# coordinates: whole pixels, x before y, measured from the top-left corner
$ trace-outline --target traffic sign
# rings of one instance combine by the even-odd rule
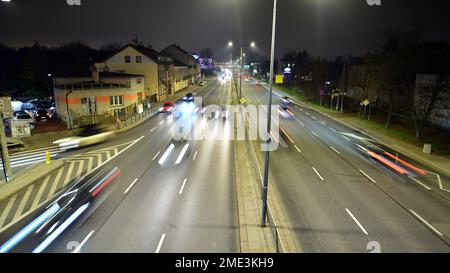
[[[240,100],[241,105],[242,104],[245,104],[246,103],[246,99],[242,97]]]
[[[369,100],[365,99],[367,100],[365,100],[361,103],[365,106],[369,105],[370,104]]]
[[[276,79],[275,83],[278,84],[282,84],[283,82],[283,76],[281,75],[276,75]]]
[[[27,137],[31,136],[30,123],[27,121],[11,121],[11,131],[12,137]]]
[[[325,94],[325,90],[321,89],[320,92],[320,96],[323,96]]]

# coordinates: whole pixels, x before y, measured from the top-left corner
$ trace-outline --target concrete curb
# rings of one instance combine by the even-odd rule
[[[13,195],[23,189],[29,186],[50,173],[64,166],[64,161],[60,160],[55,160],[49,165],[45,165],[45,163],[34,166],[32,168],[28,168],[20,171],[15,177],[13,181],[9,183],[5,183],[0,186],[0,200],[3,200]]]

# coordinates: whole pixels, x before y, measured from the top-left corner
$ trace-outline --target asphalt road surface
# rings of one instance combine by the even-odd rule
[[[431,192],[416,182],[424,179],[413,170],[404,175],[368,155],[369,151],[380,152],[387,148],[368,140],[366,136],[347,127],[315,111],[299,105],[292,105],[287,108],[294,114],[293,118],[284,118],[280,116],[279,125],[286,133],[281,135],[280,141],[286,145],[271,153],[270,166],[271,177],[276,185],[295,235],[304,252],[366,252],[379,250],[383,252],[449,252],[450,224],[450,202],[438,194]],[[250,103],[266,105],[268,90],[262,86],[256,86],[254,82],[246,82],[243,86],[243,95]],[[274,94],[273,105],[280,105],[280,98]],[[427,170],[425,166],[418,165],[414,161],[414,165]]]
[[[78,248],[82,252],[240,252],[239,245],[236,194],[234,179],[234,159],[232,142],[208,140],[176,142],[172,140],[170,130],[177,118],[167,114],[159,114],[143,124],[119,135],[113,141],[103,145],[109,146],[141,138],[138,143],[107,164],[119,167],[121,173],[97,207],[90,210],[45,250],[48,252],[69,252]],[[229,104],[231,100],[231,85],[215,81],[196,94],[202,96],[206,104]],[[211,121],[211,129],[219,119]],[[180,153],[185,155],[179,161]],[[167,152],[164,163],[162,159]]]

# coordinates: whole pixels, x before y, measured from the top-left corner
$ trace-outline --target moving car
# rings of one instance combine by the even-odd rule
[[[284,96],[280,98],[281,102],[286,105],[289,105],[293,103],[293,102],[288,96]]]
[[[28,121],[30,125],[30,129],[35,129],[36,127],[36,122],[35,118],[26,111],[18,111],[13,114],[13,120],[18,121]]]
[[[159,110],[160,113],[171,113],[175,110],[175,106],[174,103],[170,102],[165,102],[167,103],[164,103],[162,107]]]
[[[257,81],[256,86],[261,86],[261,81]]]
[[[39,253],[43,252],[65,232],[77,224],[81,224],[101,205],[105,198],[111,191],[111,187],[107,188],[120,174],[120,169],[117,167],[109,167],[96,171],[74,181],[72,185],[65,188],[62,194],[58,195],[45,207],[36,213],[34,218],[32,214],[29,218],[29,222],[24,224],[23,228],[2,245],[0,245],[0,253],[15,252],[21,253],[28,252]],[[80,248],[75,248],[72,252],[78,252]]]
[[[289,118],[287,119],[294,117],[294,114],[289,108],[285,106],[281,106],[278,111],[279,111],[280,115],[285,118]]]
[[[45,122],[51,118],[50,114],[47,110],[43,109],[38,109],[35,113],[36,120],[41,122]]]
[[[194,99],[194,94],[192,93],[187,93],[182,99],[182,101],[193,101]]]
[[[71,149],[83,147],[101,143],[108,140],[114,136],[114,132],[106,131],[106,132],[102,129],[94,125],[91,125],[84,128],[79,135],[75,136],[54,141],[53,144],[57,145],[62,149]]]

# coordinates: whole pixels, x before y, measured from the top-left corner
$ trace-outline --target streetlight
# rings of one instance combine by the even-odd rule
[[[274,56],[275,44],[276,28],[277,4],[277,0],[274,0],[273,13],[272,31],[271,46],[270,67],[269,90],[268,102],[267,111],[267,136],[269,136],[267,140],[268,145],[271,141],[270,135],[271,127],[271,117],[272,95],[274,67]],[[262,205],[262,213],[261,226],[264,227],[266,226],[267,214],[267,204],[268,182],[269,166],[270,152],[268,147],[265,152],[264,173],[263,182]]]
[[[242,79],[243,71],[242,73],[243,67],[243,58],[245,55],[243,52],[243,46],[240,44],[236,43],[239,47],[240,45],[240,77],[239,84],[240,82],[239,93],[239,97],[241,100],[242,96]],[[229,47],[233,47],[235,43],[233,41],[229,41],[228,45]],[[252,42],[246,46],[255,47],[256,45],[256,43],[255,42]]]

